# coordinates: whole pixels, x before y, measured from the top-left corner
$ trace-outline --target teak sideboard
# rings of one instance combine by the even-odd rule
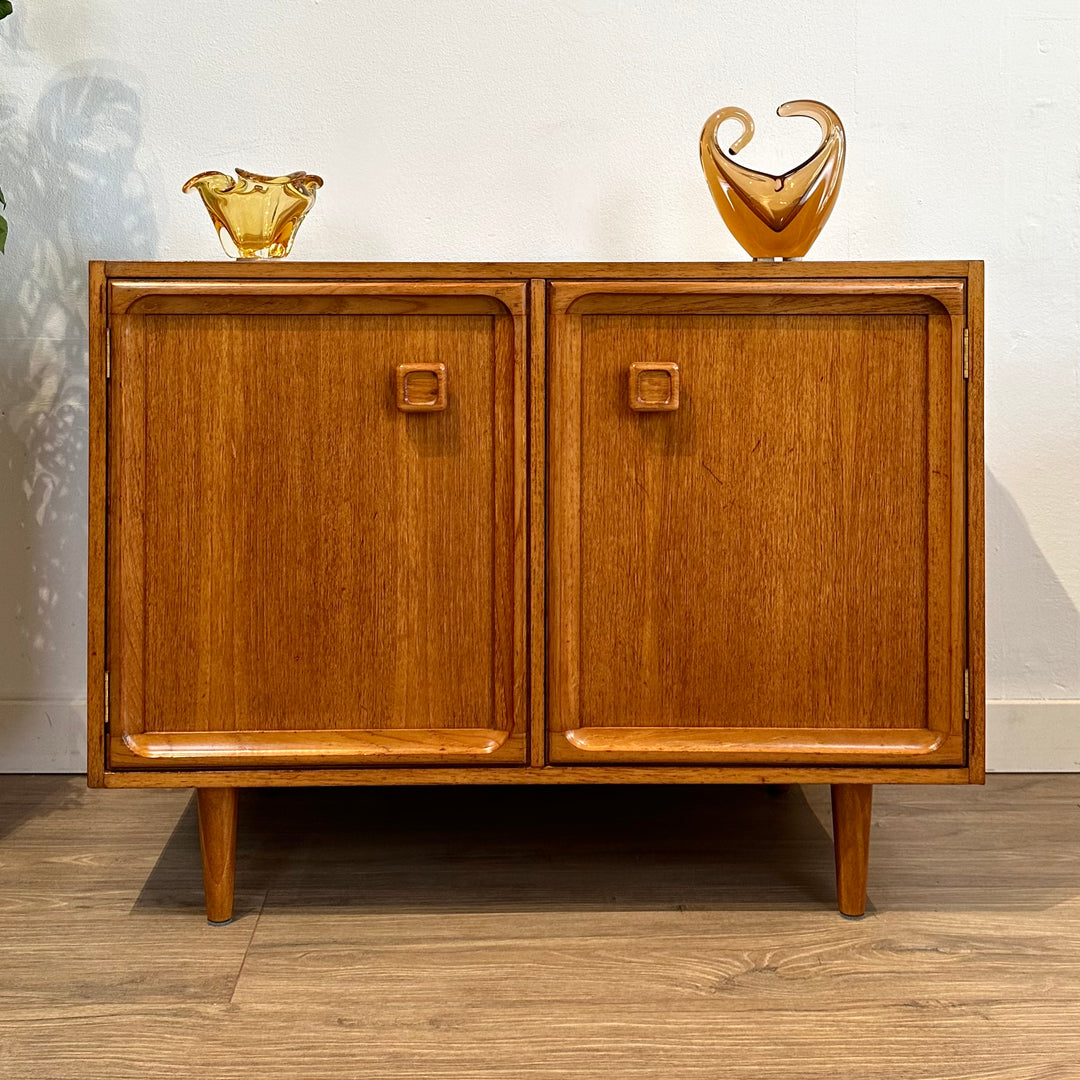
[[[984,771],[982,263],[497,264],[93,263],[90,268],[89,784],[197,788],[208,918],[231,918],[238,787],[259,785],[591,783],[831,783],[840,911],[864,912],[873,783],[982,783]]]

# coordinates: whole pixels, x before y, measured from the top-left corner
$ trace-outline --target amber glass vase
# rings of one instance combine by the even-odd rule
[[[831,214],[843,175],[845,148],[844,130],[837,114],[830,107],[813,100],[796,100],[781,105],[776,112],[781,116],[801,116],[815,119],[822,129],[822,143],[804,163],[779,176],[750,169],[725,156],[717,141],[718,127],[729,118],[740,122],[742,131],[728,151],[733,156],[749,143],[754,133],[754,121],[744,109],[726,106],[713,114],[705,123],[700,140],[701,163],[714,200],[727,227],[747,253],[756,259],[801,258],[807,253]]]
[[[317,189],[324,183],[320,177],[303,172],[274,177],[263,176],[236,168],[237,179],[220,172],[203,172],[189,179],[182,188],[184,192],[194,189],[198,191],[217,231],[219,239],[226,254],[237,259],[280,258],[289,255],[298,227],[314,203]]]

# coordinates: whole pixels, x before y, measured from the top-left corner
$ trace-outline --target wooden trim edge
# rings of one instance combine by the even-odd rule
[[[783,297],[846,299],[901,297],[914,297],[929,301],[951,316],[962,314],[966,284],[962,279],[920,278],[891,279],[862,277],[828,278],[807,275],[802,278],[784,280],[781,290]],[[614,298],[674,294],[681,299],[698,296],[737,297],[770,297],[777,292],[778,282],[770,280],[711,280],[705,281],[657,279],[642,281],[560,281],[555,283],[552,313],[566,316],[579,302],[605,296]],[[597,303],[588,313],[602,314],[605,308]]]
[[[968,768],[936,767],[718,766],[629,766],[600,764],[537,768],[488,766],[388,768],[368,767],[305,770],[277,769],[163,771],[159,770],[106,771],[103,786],[118,788],[262,787],[383,785],[538,784],[779,784],[783,783],[966,784],[971,782]]]
[[[169,732],[146,732],[113,737],[110,760],[115,765],[188,765],[231,766],[347,764],[376,759],[407,757],[484,756],[493,754],[509,742],[511,732],[484,728],[453,729],[372,729],[293,731]]]
[[[303,299],[307,298],[378,299],[444,298],[459,300],[474,298],[479,301],[491,301],[492,315],[503,309],[514,317],[524,317],[527,283],[519,280],[487,281],[480,280],[405,282],[381,281],[292,281],[123,279],[109,281],[109,306],[113,314],[137,314],[140,307],[152,307],[154,301],[174,297],[182,300],[228,298],[246,301],[267,297]]]
[[[155,277],[167,279],[302,280],[334,278],[342,280],[392,279],[410,281],[433,279],[486,278],[490,279],[529,278],[557,279],[572,278],[731,278],[780,280],[801,277],[967,277],[973,264],[970,260],[838,261],[803,261],[783,263],[756,263],[748,259],[736,262],[627,262],[623,261],[543,262],[375,262],[325,262],[282,260],[263,260],[239,263],[222,259],[215,261],[109,261],[104,264],[107,278],[138,278]]]
[[[831,729],[825,730],[792,728],[758,729],[712,727],[605,727],[574,728],[563,733],[567,741],[578,750],[602,753],[675,753],[719,755],[731,754],[780,756],[841,754],[853,757],[888,754],[915,756],[931,754],[942,748],[947,738],[946,733],[922,729]]]

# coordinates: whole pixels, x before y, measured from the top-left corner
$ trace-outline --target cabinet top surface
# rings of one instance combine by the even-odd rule
[[[102,267],[106,278],[144,278],[205,279],[209,278],[294,280],[335,278],[352,279],[392,278],[401,280],[470,278],[505,279],[539,278],[552,279],[658,278],[737,279],[793,279],[855,277],[940,277],[963,278],[982,273],[981,261],[864,261],[818,262],[800,260],[782,263],[728,262],[367,262],[215,261],[211,262],[137,261],[92,262],[91,266]]]

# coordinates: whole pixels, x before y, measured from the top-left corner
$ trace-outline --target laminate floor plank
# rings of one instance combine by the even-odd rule
[[[116,1080],[172,1076],[211,1080],[380,1080],[650,1078],[669,1080],[1078,1080],[1080,1066],[1080,775],[991,777],[985,789],[880,787],[875,792],[868,917],[852,922],[834,912],[828,788],[793,788],[778,797],[759,788],[453,789],[258,790],[241,792],[237,922],[218,929],[204,923],[194,803],[188,791],[87,791],[80,777],[0,777],[0,1076],[5,1080]]]
[[[288,991],[310,1000],[325,992],[358,1008],[367,1000],[406,993],[415,1001],[461,1000],[465,989],[473,1006],[501,996],[512,974],[515,1001],[571,1008],[602,1000],[619,1007],[646,999],[673,1009],[692,998],[726,999],[725,1008],[737,1011],[764,1003],[798,1012],[810,996],[853,1005],[869,998],[889,1005],[944,998],[958,1004],[984,1000],[987,988],[1007,971],[1013,994],[1080,999],[1080,932],[1062,936],[1052,926],[1026,932],[1001,917],[972,932],[968,917],[952,913],[913,920],[886,912],[858,928],[799,915],[718,912],[657,918],[646,915],[598,915],[586,919],[516,915],[503,918],[502,934],[479,931],[475,916],[410,916],[389,926],[383,917],[269,910],[265,910],[233,999],[237,1004],[267,1002]],[[1070,913],[1073,924],[1080,922],[1080,903]],[[673,931],[672,922],[690,924],[681,933]]]
[[[181,824],[192,794],[185,791],[154,792],[151,800],[133,800],[127,791],[116,801],[109,792],[87,791],[83,777],[0,777],[0,982],[0,1021],[15,1008],[61,1008],[77,1003],[228,1002],[233,992],[265,894],[246,890],[238,899],[239,919],[225,928],[207,926],[201,904],[201,869],[197,836]],[[187,854],[189,865],[162,869],[152,890],[146,888],[147,879],[158,870],[163,849]]]
[[[509,998],[478,1008],[464,1008],[452,1002],[420,1007],[402,1000],[360,1009],[299,1003],[273,1006],[185,1006],[170,1010],[118,1010],[93,1016],[63,1017],[21,1024],[10,1038],[0,1022],[0,1064],[6,1076],[124,1080],[173,1075],[205,1080],[328,1080],[406,1076],[420,1080],[499,1080],[510,1077],[568,1080],[579,1077],[696,1078],[734,1077],[738,1080],[837,1080],[1068,1080],[1076,1075],[1080,1008],[1074,1000],[1020,1004],[990,1000],[962,1008],[942,1002],[929,1008],[833,1005],[812,1001],[798,1014],[766,1007],[729,1016],[717,1002],[698,1002],[668,1013],[647,1002],[617,1009],[603,1003],[560,1012],[519,1005]]]

